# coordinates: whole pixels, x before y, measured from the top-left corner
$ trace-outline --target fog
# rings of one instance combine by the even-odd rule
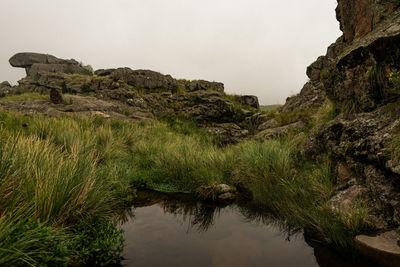
[[[326,52],[327,47],[341,35],[335,15],[336,0],[285,0],[126,0],[70,0],[66,1],[48,0],[0,0],[0,31],[1,35],[0,50],[0,81],[7,80],[14,84],[25,75],[25,70],[10,67],[8,59],[17,52],[37,52],[51,54],[61,58],[73,58],[86,64],[92,65],[94,69],[116,67],[129,67],[133,69],[151,69],[177,78],[210,80],[223,82],[228,93],[257,95],[262,104],[284,103],[286,97],[299,92],[307,79],[305,73],[306,67],[318,57]]]

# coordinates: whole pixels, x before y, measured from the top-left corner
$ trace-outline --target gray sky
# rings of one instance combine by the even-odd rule
[[[7,80],[13,83],[25,76],[24,70],[10,67],[8,59],[17,52],[38,52],[52,54],[61,58],[74,58],[79,61],[92,65],[94,69],[126,66],[135,69],[149,69],[172,75],[177,78],[213,80],[223,82],[228,93],[253,94],[258,96],[262,104],[284,103],[286,97],[299,92],[307,78],[305,74],[306,67],[320,55],[325,54],[327,47],[341,35],[335,15],[336,0],[164,0],[0,0],[0,31],[1,35],[0,48],[0,81]]]

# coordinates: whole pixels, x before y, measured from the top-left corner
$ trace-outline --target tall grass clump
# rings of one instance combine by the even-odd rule
[[[367,215],[367,209],[362,205],[356,205],[349,211],[345,212],[333,211],[328,203],[333,191],[331,175],[331,169],[328,159],[323,159],[313,163],[298,160],[298,144],[286,139],[282,140],[267,140],[263,142],[248,141],[232,147],[225,151],[225,156],[221,164],[224,170],[224,176],[227,181],[233,183],[241,182],[249,186],[254,195],[254,201],[259,205],[281,217],[289,225],[306,229],[322,237],[328,242],[341,247],[353,247],[352,239],[355,235],[368,230]]]

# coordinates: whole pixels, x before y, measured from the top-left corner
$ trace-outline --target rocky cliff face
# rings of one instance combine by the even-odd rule
[[[341,208],[344,204],[361,198],[368,201],[371,212],[374,216],[373,221],[376,228],[383,229],[398,227],[400,223],[400,114],[400,2],[388,0],[338,0],[337,15],[343,35],[329,47],[325,56],[321,56],[307,68],[307,74],[310,79],[299,95],[288,100],[280,111],[282,115],[298,110],[311,110],[316,113],[324,109],[327,103],[332,107],[328,114],[312,128],[305,143],[305,154],[311,159],[326,154],[331,158],[336,179],[336,191],[332,199],[332,207]]]
[[[355,39],[360,38],[373,31],[378,24],[386,19],[391,13],[395,11],[399,4],[398,0],[339,0],[337,10],[336,8],[337,18],[340,23],[340,27],[343,32],[344,41],[349,44]]]

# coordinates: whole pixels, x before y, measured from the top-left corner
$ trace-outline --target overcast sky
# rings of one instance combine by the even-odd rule
[[[61,58],[71,58],[92,65],[94,69],[116,67],[129,67],[133,69],[149,69],[172,75],[176,78],[213,80],[223,82],[227,93],[252,94],[259,96],[261,104],[284,103],[286,97],[299,92],[307,78],[305,74],[306,67],[318,57],[326,52],[327,47],[341,35],[335,15],[336,0],[146,0],[0,0],[0,35],[0,81],[7,80],[14,84],[25,75],[25,70],[10,67],[8,59],[17,52],[38,52],[52,54]]]

